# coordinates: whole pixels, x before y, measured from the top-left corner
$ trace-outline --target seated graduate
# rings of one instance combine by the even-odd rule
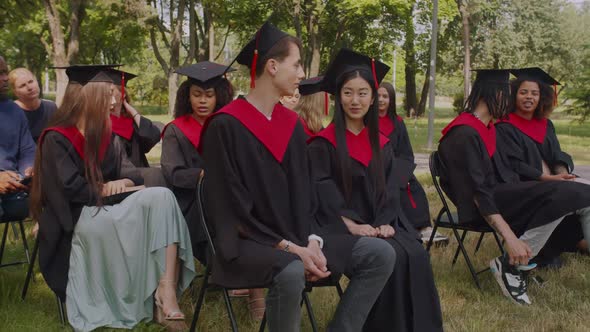
[[[131,328],[141,321],[151,320],[153,314],[158,322],[164,324],[185,320],[177,302],[177,294],[187,288],[195,275],[195,271],[188,230],[180,209],[172,192],[168,188],[156,187],[131,192],[129,188],[141,184],[142,179],[138,171],[127,159],[125,153],[116,141],[111,140],[109,112],[116,102],[114,96],[115,85],[106,65],[70,66],[66,70],[69,80],[62,104],[40,137],[36,158],[31,200],[31,209],[40,226],[38,238],[41,271],[50,288],[66,303],[68,319],[74,330],[89,331],[102,326],[118,328]]]
[[[0,55],[0,221],[15,221],[24,219],[29,215],[28,200],[28,186],[21,182],[26,177],[33,176],[33,164],[35,156],[35,143],[31,136],[25,115],[17,105],[8,98],[9,81],[8,76],[8,66]]]
[[[350,282],[328,327],[328,331],[360,331],[371,308],[392,271],[395,253],[387,243],[377,238],[358,238],[348,234],[342,223],[336,223],[332,230],[319,229],[313,213],[305,133],[296,113],[279,104],[279,98],[284,95],[292,95],[304,75],[301,64],[299,40],[279,30],[270,23],[265,23],[238,55],[237,62],[248,66],[251,71],[251,89],[247,95],[238,98],[208,119],[200,141],[207,172],[205,177],[206,213],[216,232],[217,255],[213,263],[213,282],[232,289],[256,286],[269,288],[266,300],[269,331],[291,332],[300,330],[302,292],[306,282],[344,274],[349,277]]]
[[[408,219],[421,234],[423,243],[429,241],[432,231],[430,220],[429,206],[425,191],[413,173],[415,166],[413,150],[411,144],[406,126],[401,116],[397,115],[396,108],[396,100],[394,87],[390,83],[384,82],[379,87],[378,91],[379,101],[378,105],[379,109],[379,130],[390,140],[394,155],[400,165],[400,170],[404,170],[404,181],[400,182],[401,188],[401,202],[404,213]],[[437,233],[433,239],[434,242],[448,241],[448,237],[441,234]]]
[[[560,84],[539,67],[511,70],[517,78],[511,82],[511,95],[513,108],[507,118],[499,121],[496,125],[498,140],[504,143],[498,148],[498,152],[507,163],[508,167],[513,173],[509,178],[516,178],[522,181],[565,181],[576,180],[575,175],[569,174],[575,169],[571,156],[562,151],[552,121],[548,118],[556,104],[556,96],[551,86]],[[581,224],[577,221],[581,215],[575,214],[566,218],[553,233],[547,245],[535,260],[539,265],[560,266],[559,253],[563,251],[575,251],[579,249],[589,250],[587,242],[583,238]],[[590,191],[590,186],[563,184],[571,190]],[[499,181],[503,182],[506,180],[499,177]]]
[[[504,295],[518,304],[532,304],[527,293],[527,281],[522,272],[535,266],[528,265],[530,259],[535,257],[544,246],[552,233],[566,215],[588,206],[589,196],[575,196],[573,191],[563,190],[558,181],[542,182],[535,181],[519,182],[515,179],[500,183],[496,182],[495,172],[502,178],[509,178],[511,173],[496,149],[496,132],[492,120],[505,118],[508,112],[509,74],[508,70],[479,70],[470,95],[467,100],[464,111],[445,128],[438,148],[441,166],[441,185],[448,196],[458,208],[459,223],[477,224],[486,222],[503,237],[506,254],[490,261],[491,269]],[[504,148],[499,140],[497,149]]]
[[[58,109],[56,105],[52,100],[39,99],[40,91],[38,82],[35,76],[26,68],[16,68],[9,73],[9,82],[12,90],[16,98],[15,102],[27,117],[29,129],[34,140],[36,143],[41,133],[45,128],[51,115]]]
[[[147,118],[142,116],[134,107],[129,104],[130,100],[129,95],[126,91],[126,85],[128,81],[136,77],[136,75],[119,70],[111,69],[110,74],[115,80],[116,88],[114,92],[116,103],[110,114],[111,123],[113,134],[113,139],[118,141],[124,149],[127,157],[131,163],[139,169],[144,180],[145,187],[167,186],[160,168],[151,168],[145,155],[160,141],[160,130]]]
[[[230,71],[229,67],[207,61],[176,69],[177,73],[189,77],[186,81],[181,84],[177,93],[174,112],[175,119],[164,127],[162,134],[161,166],[165,178],[176,197],[187,222],[192,242],[193,254],[201,263],[206,264],[207,252],[207,244],[205,235],[200,225],[196,191],[199,175],[204,169],[204,162],[197,149],[199,145],[203,123],[212,114],[233,100],[233,89],[230,82],[223,76],[226,71]]]
[[[329,66],[324,77],[324,89],[335,96],[335,109],[333,121],[329,126],[311,139],[308,149],[312,178],[320,208],[319,220],[334,220],[346,226],[350,234],[364,238],[382,238],[394,248],[397,258],[393,272],[365,323],[363,331],[442,331],[442,314],[428,254],[423,247],[413,226],[407,220],[400,205],[399,177],[395,169],[397,161],[391,143],[379,130],[377,86],[389,69],[384,63],[347,49],[341,49]]]
[[[305,133],[310,137],[314,136],[324,128],[323,123],[324,116],[327,116],[329,111],[329,97],[327,93],[321,91],[321,87],[323,76],[317,76],[300,82],[299,86],[300,96],[299,101],[293,110],[297,112],[304,128]]]

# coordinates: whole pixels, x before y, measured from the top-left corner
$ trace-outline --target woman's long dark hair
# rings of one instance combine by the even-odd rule
[[[385,190],[385,180],[383,162],[379,138],[378,113],[378,96],[374,81],[370,72],[362,69],[359,69],[342,74],[337,81],[337,92],[335,96],[335,110],[333,119],[336,135],[336,148],[340,171],[342,184],[342,188],[346,201],[349,202],[351,198],[352,186],[351,162],[349,153],[346,142],[346,123],[345,114],[341,104],[340,93],[342,88],[345,83],[355,78],[359,77],[367,81],[371,88],[373,100],[373,102],[363,120],[369,131],[369,137],[372,154],[372,159],[369,168],[369,173],[376,189],[376,196],[380,205],[383,200]]]
[[[192,114],[193,112],[190,101],[190,87],[193,85],[197,86],[205,90],[212,88],[215,90],[216,104],[213,112],[216,112],[223,107],[228,104],[233,100],[233,88],[230,82],[226,78],[222,77],[215,80],[211,83],[206,84],[195,80],[189,79],[182,83],[179,88],[177,93],[174,111],[174,119],[188,114]]]
[[[476,79],[473,85],[471,92],[464,105],[464,112],[470,113],[474,112],[478,102],[481,100],[486,104],[490,113],[494,119],[503,119],[507,117],[510,109],[509,103],[510,99],[510,90],[508,82],[498,82]]]
[[[534,111],[533,116],[538,119],[546,118],[553,110],[554,106],[554,91],[552,87],[536,79],[524,77],[520,77],[522,78],[517,78],[511,81],[510,84],[512,96],[511,95],[512,105],[512,112],[516,112],[516,100],[519,89],[523,82],[527,81],[537,83],[539,87],[540,93],[539,103]]]
[[[389,98],[389,103],[387,111],[387,116],[394,122],[397,116],[396,105],[396,99],[395,90],[392,84],[387,82],[384,82],[379,85],[379,88],[383,88],[387,91]]]

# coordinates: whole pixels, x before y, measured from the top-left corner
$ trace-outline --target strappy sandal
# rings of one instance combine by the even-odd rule
[[[250,315],[251,318],[255,321],[260,321],[263,319],[266,307],[265,306],[265,297],[262,297],[258,298],[252,299],[248,301],[248,307]]]
[[[155,319],[159,324],[164,324],[168,321],[185,321],[185,314],[178,310],[174,310],[166,314],[163,309],[163,301],[161,301],[159,294],[159,286],[156,290],[154,297],[154,301],[156,308],[155,315]],[[160,283],[173,283],[173,280],[160,280]]]
[[[230,297],[235,298],[247,297],[251,294],[250,293],[249,289],[233,289],[235,290],[231,290],[228,292]]]

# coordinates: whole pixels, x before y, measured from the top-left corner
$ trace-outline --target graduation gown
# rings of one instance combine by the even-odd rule
[[[197,149],[202,127],[192,116],[180,118],[168,124],[163,130],[162,141],[161,164],[162,171],[167,182],[175,195],[188,226],[193,248],[193,254],[200,262],[205,263],[207,243],[205,235],[200,223],[199,211],[196,192],[199,175],[204,168],[204,162]]]
[[[553,173],[556,165],[566,165],[569,171],[573,170],[573,161],[565,152],[561,151],[552,122],[547,119],[537,119],[527,120],[511,113],[508,120],[496,123],[497,139],[501,146],[497,151],[507,166],[507,176],[497,175],[500,182],[521,181],[529,181],[538,180],[543,173],[543,161],[547,164]],[[556,255],[564,251],[575,251],[577,243],[583,239],[582,229],[577,214],[567,217],[556,229],[543,250],[543,254]],[[584,192],[590,191],[590,186],[569,185],[567,181],[560,185],[580,192],[575,195],[588,196]]]
[[[424,249],[413,225],[407,221],[401,206],[398,178],[395,172],[396,161],[391,145],[383,135],[381,139],[386,185],[386,190],[381,196],[377,195],[375,185],[369,173],[371,159],[367,128],[357,136],[347,131],[347,143],[351,157],[350,161],[352,180],[352,187],[350,201],[345,201],[337,152],[335,145],[334,126],[330,125],[310,142],[308,150],[310,158],[312,178],[320,205],[318,215],[344,224],[340,217],[344,216],[361,224],[369,224],[375,227],[388,224],[393,226],[396,231],[394,237],[386,240],[396,251],[396,262],[393,272],[366,320],[364,331],[442,331],[442,317],[440,305],[428,254]]]
[[[216,231],[215,241],[217,253],[213,263],[213,282],[226,287],[239,288],[265,287],[270,285],[274,276],[295,259],[300,259],[297,255],[273,248],[282,240],[286,239],[300,246],[307,246],[309,234],[315,233],[324,239],[323,251],[327,259],[329,270],[334,274],[342,273],[348,264],[356,238],[345,233],[341,226],[341,232],[326,232],[318,226],[312,211],[311,186],[306,149],[306,136],[296,114],[279,104],[275,105],[270,121],[243,98],[238,98],[213,115],[207,120],[201,139],[202,156],[205,161],[206,172],[204,189],[208,203],[205,211],[209,223]]]
[[[160,131],[150,120],[140,115],[140,123],[138,127],[133,118],[124,117],[117,117],[111,114],[110,116],[113,130],[113,139],[119,141],[131,163],[140,169],[140,171],[145,181],[145,185],[149,187],[156,186],[166,186],[165,181],[160,169],[150,167],[145,155],[160,141]]]
[[[63,135],[55,131],[49,131],[40,138],[41,157],[41,177],[43,192],[43,208],[39,222],[39,262],[41,271],[48,285],[64,301],[68,275],[72,236],[81,212],[84,206],[92,206],[96,204],[96,198],[91,195],[88,183],[84,177],[85,172],[83,160],[71,142]],[[127,159],[122,149],[115,144],[111,143],[106,150],[104,157],[100,165],[103,176],[104,182],[127,178],[137,185],[143,184],[143,180],[138,170]]]
[[[395,158],[399,160],[404,160],[411,165],[401,165],[402,162],[398,163],[399,172],[407,172],[403,176],[408,178],[407,183],[400,183],[401,198],[401,202],[404,213],[415,228],[419,229],[431,226],[429,208],[427,197],[423,188],[413,173],[415,165],[414,156],[407,129],[403,120],[400,116],[395,117],[393,122],[389,116],[379,117],[380,130],[390,141],[394,152]]]
[[[578,209],[586,207],[590,201],[590,195],[578,196],[557,181],[547,182],[534,181],[497,183],[495,172],[502,178],[509,178],[508,168],[500,153],[496,153],[496,138],[494,125],[487,128],[492,134],[487,137],[481,128],[473,128],[479,124],[471,125],[464,124],[453,126],[442,136],[438,150],[442,167],[440,180],[442,188],[457,207],[460,223],[485,223],[481,216],[500,213],[518,237],[527,230],[542,226]],[[571,182],[568,186],[579,186],[584,184]],[[460,117],[472,116],[464,112]],[[475,205],[474,200],[478,201],[478,206]],[[484,127],[483,122],[476,120]],[[504,146],[499,144],[499,149]]]

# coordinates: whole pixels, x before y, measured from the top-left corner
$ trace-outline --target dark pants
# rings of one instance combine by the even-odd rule
[[[29,205],[28,194],[23,192],[8,194],[4,195],[0,195],[0,221],[4,222],[11,221],[17,221],[22,220],[28,217],[29,213]]]

